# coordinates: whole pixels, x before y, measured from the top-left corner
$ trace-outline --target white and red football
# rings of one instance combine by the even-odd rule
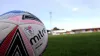
[[[5,13],[1,15],[0,16],[0,56],[38,56],[42,54],[45,49],[47,45],[48,39],[48,35],[46,29],[44,25],[37,17],[30,13],[29,12],[21,11],[13,10],[15,11],[12,11]]]

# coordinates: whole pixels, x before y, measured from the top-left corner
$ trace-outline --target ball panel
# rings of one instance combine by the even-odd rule
[[[13,29],[16,25],[14,24],[2,22],[0,22],[0,42],[3,41],[3,40]]]
[[[29,54],[29,56],[36,56],[32,47],[29,40],[25,34],[24,33],[21,27],[18,27],[18,28],[20,32],[25,45],[27,50]]]
[[[19,27],[21,27],[28,39],[29,39],[30,43],[32,46],[35,52],[35,53],[37,56],[41,54],[45,48],[47,44],[48,39],[47,41],[48,37],[47,32],[44,26],[39,25],[35,24],[27,24],[23,25],[19,25]]]

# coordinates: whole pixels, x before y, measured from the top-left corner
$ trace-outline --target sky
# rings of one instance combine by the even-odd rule
[[[0,14],[2,14],[6,12],[14,10],[18,10],[27,11],[33,14],[39,18],[44,24],[46,28],[46,29],[50,29],[56,27],[61,28],[59,29],[64,29],[68,31],[75,29],[91,28],[93,28],[100,27],[100,0],[0,0]],[[50,13],[48,12],[52,12],[51,24],[50,21]]]

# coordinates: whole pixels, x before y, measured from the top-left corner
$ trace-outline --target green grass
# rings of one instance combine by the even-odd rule
[[[80,34],[66,35],[61,35],[53,36],[49,36],[48,45],[47,49],[46,50],[43,54],[43,56],[100,56],[100,33],[87,33],[85,34]]]

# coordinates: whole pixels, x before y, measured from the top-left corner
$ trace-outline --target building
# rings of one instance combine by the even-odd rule
[[[66,34],[75,34],[75,32],[71,31],[67,31]]]
[[[66,30],[52,30],[52,35],[61,35],[66,34]]]
[[[95,32],[100,32],[100,28],[88,28],[86,29],[76,29],[72,30],[73,32],[78,33],[84,33]]]

